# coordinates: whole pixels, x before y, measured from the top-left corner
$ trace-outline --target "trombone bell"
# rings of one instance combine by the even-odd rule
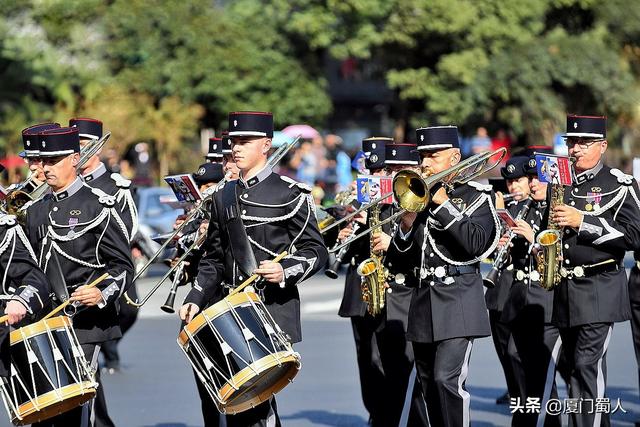
[[[410,212],[419,212],[425,209],[430,200],[430,195],[428,185],[419,173],[409,169],[405,169],[397,173],[393,180],[393,190],[397,203],[404,209]]]

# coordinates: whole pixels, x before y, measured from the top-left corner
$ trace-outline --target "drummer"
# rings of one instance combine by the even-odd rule
[[[53,191],[30,206],[27,211],[26,230],[38,260],[50,283],[58,303],[70,298],[78,312],[73,318],[74,329],[87,359],[93,368],[97,367],[97,358],[102,343],[121,336],[115,303],[121,293],[127,289],[133,276],[133,268],[127,236],[119,227],[123,220],[119,217],[116,198],[83,183],[76,172],[80,157],[79,133],[77,128],[59,128],[38,134],[38,147],[47,183]],[[106,405],[99,405],[105,413],[93,414],[92,405],[82,405],[38,425],[55,425],[86,426],[97,416],[101,421],[101,425],[113,425],[106,412]],[[92,288],[85,286],[104,273],[109,273],[107,279]],[[96,399],[104,399],[104,388],[101,384],[97,391]],[[95,377],[99,383],[99,370]]]
[[[297,285],[317,272],[326,264],[327,251],[318,229],[310,187],[274,173],[266,161],[273,135],[273,115],[265,112],[238,112],[229,114],[229,130],[233,159],[240,171],[239,178],[228,182],[214,194],[208,237],[204,245],[205,253],[199,265],[199,274],[180,311],[180,318],[190,321],[198,312],[219,300],[254,273],[262,277],[261,283],[254,284],[274,320],[295,343],[301,341],[300,304]],[[240,414],[226,416],[228,427],[280,425],[274,398]],[[283,250],[289,253],[280,264],[270,261]]]

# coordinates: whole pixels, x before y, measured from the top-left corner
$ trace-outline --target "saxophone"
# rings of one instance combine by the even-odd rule
[[[373,316],[380,314],[385,305],[385,284],[387,276],[387,271],[383,265],[382,260],[382,253],[374,251],[374,236],[381,232],[380,221],[380,205],[376,203],[369,211],[369,224],[371,228],[370,239],[370,257],[359,264],[356,271],[362,280],[362,297],[367,306],[367,311]]]
[[[562,238],[561,227],[551,219],[556,206],[563,204],[564,194],[564,186],[560,184],[552,184],[549,214],[548,228],[537,235],[536,242],[541,248],[537,255],[537,270],[540,275],[540,286],[549,291],[559,284],[561,279],[560,271],[562,254]]]

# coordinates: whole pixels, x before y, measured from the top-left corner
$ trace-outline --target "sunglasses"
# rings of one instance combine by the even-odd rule
[[[576,146],[582,149],[587,149],[593,145],[597,143],[604,142],[604,139],[582,138],[568,138],[565,142],[568,148],[572,148]]]

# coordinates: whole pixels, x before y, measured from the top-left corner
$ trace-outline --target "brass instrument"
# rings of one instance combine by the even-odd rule
[[[228,181],[230,174],[227,174],[223,180],[215,186],[211,187],[203,195],[203,199],[198,202],[180,225],[166,239],[157,251],[137,273],[134,277],[132,282],[134,282],[144,274],[144,273],[181,231],[199,215],[207,216],[210,209],[210,203],[215,193],[222,185]],[[126,292],[123,294],[125,299],[128,304],[138,308],[142,307],[170,276],[176,269],[184,267],[183,262],[190,254],[194,250],[200,247],[206,240],[207,233],[197,233],[193,243],[185,252],[174,264],[174,265],[161,279],[142,299],[134,301],[130,298]],[[266,163],[265,168],[273,169],[292,147],[296,145],[301,138],[299,134],[292,142],[281,145],[271,154]],[[167,307],[170,303],[172,307],[177,286],[175,279],[166,302],[161,308],[166,312],[170,312]]]
[[[435,185],[442,185],[448,188],[452,188],[457,185],[466,183],[489,171],[498,166],[506,154],[506,148],[501,148],[493,152],[488,151],[474,155],[441,172],[426,176],[411,169],[403,169],[396,174],[393,179],[393,192],[382,196],[356,210],[346,217],[336,222],[322,230],[323,233],[343,222],[349,220],[362,211],[378,204],[383,200],[393,195],[397,204],[401,207],[401,210],[382,221],[377,226],[381,226],[394,220],[407,212],[419,212],[425,209],[431,200],[431,192]],[[372,231],[372,226],[330,250],[338,251],[344,246]],[[489,164],[491,159],[497,156],[497,160]]]
[[[367,311],[373,316],[377,315],[381,312],[385,305],[385,284],[388,273],[383,264],[382,253],[374,250],[374,236],[381,232],[380,218],[380,204],[375,204],[369,211],[369,222],[371,231],[370,238],[370,257],[360,263],[357,269],[357,274],[361,277],[362,297],[367,306]]]
[[[551,184],[551,199],[549,209],[549,215],[548,228],[537,235],[536,242],[539,246],[540,250],[537,255],[537,269],[540,274],[540,286],[547,290],[551,290],[560,283],[561,278],[560,271],[562,255],[562,235],[561,228],[556,222],[551,219],[556,206],[563,204],[564,196],[564,186],[560,184]]]

